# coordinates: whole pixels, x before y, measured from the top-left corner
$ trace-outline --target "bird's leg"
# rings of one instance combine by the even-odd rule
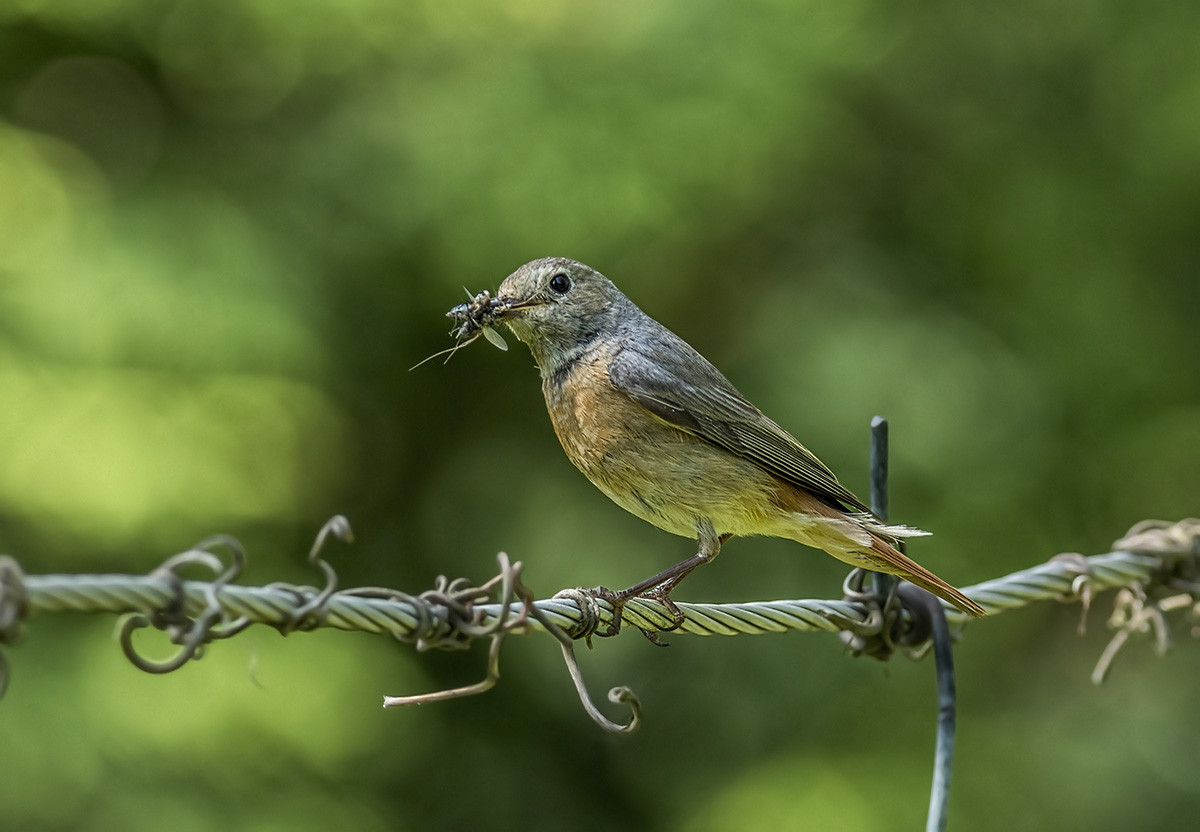
[[[619,630],[622,611],[626,602],[634,598],[643,597],[658,601],[667,607],[673,623],[665,631],[675,630],[683,624],[684,615],[670,598],[670,592],[695,568],[715,558],[719,553],[722,544],[733,535],[727,534],[718,536],[711,521],[706,518],[697,518],[696,526],[699,547],[697,553],[670,568],[619,592],[612,592],[598,587],[603,592],[599,596],[610,602],[614,608],[614,625],[606,635],[616,635]],[[654,632],[643,629],[643,633],[655,644],[661,644]]]
[[[657,574],[635,585],[615,594],[618,599],[624,601],[645,595],[652,591],[665,591],[664,596],[697,567],[715,558],[719,552],[721,545],[732,535],[725,535],[718,537],[710,520],[706,518],[697,518],[697,528],[699,549],[696,554]]]

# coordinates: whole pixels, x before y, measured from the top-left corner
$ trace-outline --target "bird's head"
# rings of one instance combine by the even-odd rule
[[[517,338],[528,345],[541,368],[556,367],[599,336],[613,332],[618,322],[618,313],[626,299],[611,281],[587,265],[566,258],[550,257],[526,263],[506,278],[499,287],[496,300],[499,311],[495,319],[507,324]]]

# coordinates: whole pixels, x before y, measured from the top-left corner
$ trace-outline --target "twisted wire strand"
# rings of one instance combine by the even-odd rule
[[[1119,550],[1096,556],[1063,558],[962,589],[992,615],[1043,600],[1077,600],[1084,581],[1089,592],[1153,582],[1171,556],[1184,557],[1190,550],[1152,554]],[[205,610],[210,582],[186,580],[177,586],[167,577],[152,575],[89,574],[24,575],[24,601],[31,613],[68,612],[148,613],[168,607],[181,592],[184,614],[194,616]],[[712,604],[676,602],[685,619],[673,632],[699,635],[773,634],[788,631],[859,631],[869,626],[871,611],[864,602],[811,599]],[[396,592],[396,598],[364,596],[352,590],[330,594],[313,626],[393,635],[405,640],[446,637],[451,628],[445,609]],[[320,594],[316,588],[275,585],[255,588],[230,584],[222,587],[217,597],[225,620],[243,619],[284,629],[294,624],[297,613]],[[668,610],[655,600],[633,599],[624,606],[622,623],[644,629],[668,631],[674,622]],[[571,633],[577,632],[588,616],[579,599],[558,597],[534,602],[550,621]],[[501,616],[500,604],[477,605],[481,625],[488,626]],[[600,626],[612,623],[613,607],[607,600],[595,599]],[[946,615],[954,623],[965,623],[967,616],[950,606]],[[544,625],[531,619],[525,629],[544,630]],[[1195,522],[1194,539],[1200,542],[1200,520]],[[514,602],[510,610],[517,613],[521,604]]]
[[[586,713],[607,732],[630,733],[641,724],[641,706],[633,692],[624,686],[609,690],[608,700],[629,710],[625,722],[610,721],[593,703],[574,656],[573,640],[618,632],[613,616],[647,634],[669,631],[698,635],[726,635],[813,631],[839,632],[853,653],[885,658],[899,647],[917,657],[930,645],[929,615],[920,611],[934,596],[914,597],[905,584],[886,596],[864,587],[864,572],[855,569],[845,582],[846,599],[667,605],[644,598],[631,599],[616,609],[602,592],[570,588],[539,602],[521,580],[523,565],[498,554],[499,575],[481,585],[439,577],[434,588],[415,596],[387,588],[365,587],[338,591],[336,571],[320,554],[327,539],[353,540],[348,521],[337,515],[322,528],[307,559],[326,578],[323,589],[280,584],[252,588],[233,584],[245,564],[245,552],[235,539],[218,535],[170,558],[148,575],[24,575],[14,559],[0,555],[0,645],[14,643],[28,614],[65,611],[128,613],[118,631],[125,657],[147,673],[168,673],[203,655],[204,644],[235,635],[254,622],[273,626],[283,634],[320,627],[389,634],[420,649],[459,649],[484,636],[491,640],[486,678],[473,685],[415,695],[384,697],[384,707],[430,702],[485,692],[498,682],[501,643],[510,633],[549,632],[560,642],[563,657]],[[1117,652],[1132,635],[1153,633],[1160,653],[1170,644],[1166,612],[1189,608],[1195,634],[1200,615],[1200,520],[1191,519],[1172,524],[1149,520],[1137,525],[1106,554],[1086,558],[1077,554],[1060,555],[1046,563],[962,590],[992,614],[1044,600],[1082,601],[1085,613],[1094,593],[1120,586],[1110,625],[1117,631],[1092,676],[1101,681]],[[164,631],[180,651],[166,661],[151,661],[136,650],[131,633],[149,625]],[[183,580],[181,569],[199,566],[215,575],[212,581]],[[8,667],[0,653],[0,697],[8,684]],[[948,620],[965,624],[967,616],[945,604]],[[231,560],[227,567],[213,549],[226,550]]]

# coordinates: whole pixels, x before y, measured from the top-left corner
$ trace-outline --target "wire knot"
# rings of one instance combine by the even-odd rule
[[[15,559],[9,556],[0,556],[0,645],[15,644],[21,635],[21,623],[29,613],[28,597],[25,589],[23,572]],[[7,661],[0,652],[0,700],[4,696],[8,686],[9,674]]]
[[[904,581],[895,582],[891,591],[886,596],[865,587],[868,571],[861,568],[854,568],[843,583],[844,600],[864,605],[868,613],[867,621],[852,629],[842,630],[839,634],[854,656],[867,655],[885,661],[899,648],[915,656],[921,655],[928,646],[933,633],[931,616],[924,597],[925,591]]]
[[[601,613],[596,593],[581,587],[563,589],[555,594],[552,598],[565,600],[574,602],[580,611],[580,619],[562,630],[572,640],[585,639],[588,647],[592,647],[591,639],[598,631],[602,623]]]
[[[20,635],[20,625],[29,612],[28,599],[24,584],[24,575],[17,561],[9,556],[0,556],[0,644],[14,644]]]
[[[421,593],[417,598],[420,603],[441,613],[439,627],[435,629],[426,628],[426,634],[417,640],[417,649],[465,649],[474,638],[502,636],[524,627],[529,609],[523,606],[515,619],[510,620],[511,606],[521,587],[519,577],[524,565],[510,562],[505,554],[499,557],[500,574],[478,587],[466,578],[448,579],[444,574],[437,577],[434,588]],[[501,608],[501,614],[492,623],[485,623],[485,613],[478,605],[498,600]],[[499,597],[494,599],[499,586]]]
[[[1164,655],[1171,647],[1171,629],[1166,613],[1183,608],[1190,608],[1193,635],[1200,635],[1200,556],[1200,519],[1188,518],[1174,523],[1156,520],[1145,520],[1134,525],[1125,536],[1113,543],[1113,549],[1155,557],[1159,563],[1158,573],[1119,589],[1108,624],[1116,632],[1099,659],[1092,675],[1092,681],[1098,685],[1105,679],[1116,656],[1131,636],[1152,634],[1157,655]],[[1152,592],[1157,588],[1175,591],[1173,595]]]
[[[1158,558],[1161,564],[1160,573],[1146,583],[1147,590],[1157,583],[1170,590],[1181,591],[1195,598],[1200,596],[1200,520],[1192,517],[1173,523],[1155,520],[1145,520],[1134,525],[1125,536],[1113,544],[1114,550],[1123,550]]]
[[[123,653],[132,664],[147,673],[164,674],[177,670],[190,660],[202,657],[204,645],[214,640],[232,637],[245,629],[252,621],[244,616],[229,622],[223,611],[220,592],[241,573],[245,563],[245,551],[237,540],[226,535],[216,535],[200,542],[194,548],[171,557],[151,573],[151,577],[164,580],[172,591],[165,606],[147,609],[143,614],[127,616],[119,626],[118,637]],[[181,648],[175,656],[163,661],[152,660],[142,655],[133,644],[133,632],[150,626],[166,632],[170,641]],[[205,585],[203,610],[193,618],[188,616],[186,595],[181,570],[189,565],[199,565],[212,570],[215,579]],[[222,546],[231,552],[231,563],[227,568],[211,550]]]
[[[1186,518],[1174,523],[1167,521],[1148,519],[1135,524],[1124,537],[1113,543],[1113,549],[1163,556],[1200,556],[1200,518]]]
[[[641,706],[635,694],[627,687],[613,687],[608,694],[609,702],[629,707],[630,717],[623,723],[613,721],[603,715],[591,700],[573,652],[573,638],[586,637],[595,632],[601,622],[596,596],[583,589],[565,590],[554,597],[575,600],[583,620],[571,629],[573,635],[567,633],[536,605],[533,594],[521,581],[522,563],[510,562],[506,554],[499,553],[500,574],[481,586],[476,588],[464,579],[449,580],[439,575],[435,589],[421,594],[418,601],[436,605],[444,611],[445,628],[439,638],[417,643],[420,650],[429,647],[466,647],[474,637],[486,636],[491,638],[486,677],[475,684],[423,694],[384,697],[384,707],[420,704],[478,694],[491,689],[499,679],[499,658],[504,639],[510,632],[528,632],[531,617],[559,641],[565,663],[585,711],[601,728],[614,733],[629,733],[637,730],[641,723]],[[486,612],[477,606],[479,602],[491,599],[498,588],[499,611],[493,621],[485,622]],[[512,616],[514,601],[521,602],[517,615]]]
[[[491,637],[487,675],[480,682],[463,687],[407,696],[388,696],[384,698],[384,707],[420,704],[478,694],[491,689],[499,679],[499,656],[504,639],[509,633],[527,631],[529,614],[540,615],[534,607],[534,594],[521,582],[522,562],[510,562],[506,554],[498,553],[500,574],[478,587],[465,578],[449,579],[438,575],[434,589],[423,592],[414,601],[421,624],[416,642],[418,650],[437,649],[465,649],[475,637]],[[486,622],[486,611],[479,606],[480,602],[491,601],[498,594],[499,612],[494,621]],[[513,617],[512,609],[515,600],[520,600],[519,612]]]

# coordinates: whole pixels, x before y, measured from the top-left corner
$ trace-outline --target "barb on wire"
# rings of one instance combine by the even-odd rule
[[[1118,591],[1109,623],[1116,632],[1103,652],[1091,676],[1093,683],[1100,684],[1105,680],[1115,657],[1132,635],[1143,635],[1149,633],[1153,635],[1156,654],[1163,657],[1171,648],[1171,632],[1166,613],[1181,609],[1189,609],[1193,623],[1192,635],[1197,636],[1196,623],[1200,618],[1200,604],[1195,593],[1179,594],[1159,600],[1149,599],[1143,586],[1136,584]]]
[[[1061,562],[1069,564],[1079,572],[1072,581],[1069,591],[1059,597],[1065,604],[1077,599],[1081,602],[1080,620],[1077,629],[1078,635],[1082,636],[1086,634],[1087,628],[1087,615],[1090,609],[1093,591],[1093,585],[1089,562],[1081,553],[1062,553],[1051,558],[1051,562]]]
[[[451,628],[440,640],[453,647],[464,647],[474,637],[489,637],[491,640],[486,677],[473,685],[407,696],[385,696],[383,702],[385,708],[447,700],[482,693],[492,688],[499,679],[499,659],[501,647],[507,635],[524,627],[533,603],[533,595],[519,582],[523,564],[510,562],[506,554],[499,553],[500,574],[480,587],[474,587],[464,581],[448,582],[443,575],[438,578],[439,589],[422,595],[426,600],[441,604],[449,613]],[[477,601],[491,600],[498,583],[500,588],[501,614],[487,626],[481,623],[481,612],[474,607]],[[513,598],[520,598],[522,605],[516,616],[510,619]],[[419,647],[442,646],[426,635]]]
[[[353,533],[348,519],[339,513],[328,520],[318,534],[310,550],[308,558],[309,563],[319,568],[325,579],[325,586],[316,596],[302,603],[292,612],[290,621],[278,628],[284,636],[297,629],[313,629],[320,626],[320,615],[328,601],[336,591],[338,583],[337,573],[330,563],[320,556],[328,538],[333,536],[347,544],[354,542]],[[279,586],[291,589],[287,584],[276,584]]]
[[[172,596],[168,604],[159,608],[149,608],[144,613],[127,616],[118,627],[119,643],[126,658],[138,668],[148,673],[163,674],[179,669],[190,659],[201,657],[203,645],[213,640],[228,638],[239,633],[253,622],[244,616],[232,621],[226,620],[219,597],[221,589],[240,575],[245,563],[245,552],[239,541],[226,535],[216,535],[200,542],[194,548],[170,557],[151,574],[165,579],[172,588]],[[205,609],[192,620],[184,612],[185,601],[180,570],[188,566],[197,564],[209,568],[216,579],[205,586]],[[182,647],[172,659],[155,661],[140,654],[133,644],[132,632],[150,626],[166,631],[171,642]],[[211,550],[223,546],[231,552],[231,564],[226,568]],[[224,619],[227,626],[217,626]]]
[[[627,734],[638,730],[642,721],[642,710],[640,701],[632,690],[624,685],[610,688],[607,696],[611,703],[628,705],[630,710],[629,720],[624,723],[616,723],[605,717],[593,703],[578,665],[574,650],[574,641],[584,639],[588,647],[592,647],[591,636],[598,631],[601,621],[598,598],[595,593],[580,588],[564,589],[555,595],[555,599],[571,599],[575,601],[581,614],[579,622],[567,631],[550,620],[549,616],[536,607],[532,607],[533,614],[560,643],[563,657],[579,698],[587,713],[599,726],[612,733]],[[674,623],[673,618],[668,624]]]
[[[510,562],[507,554],[499,553],[500,573],[478,588],[463,582],[447,582],[443,575],[438,577],[441,592],[423,593],[421,598],[427,602],[438,603],[450,612],[450,628],[439,640],[450,646],[465,646],[470,639],[484,636],[490,639],[487,669],[484,679],[472,685],[407,696],[385,696],[383,703],[384,708],[428,703],[479,694],[491,689],[500,678],[499,659],[504,640],[510,633],[527,631],[531,617],[560,641],[565,663],[585,711],[601,728],[616,733],[629,733],[638,729],[641,722],[641,704],[629,688],[613,688],[609,693],[610,702],[630,705],[631,715],[626,723],[616,723],[604,716],[591,700],[575,657],[572,636],[568,634],[537,607],[533,593],[521,582],[522,562]],[[499,611],[492,621],[484,623],[484,612],[476,602],[498,600]],[[443,646],[426,637],[425,647]],[[514,614],[514,601],[520,604]]]

